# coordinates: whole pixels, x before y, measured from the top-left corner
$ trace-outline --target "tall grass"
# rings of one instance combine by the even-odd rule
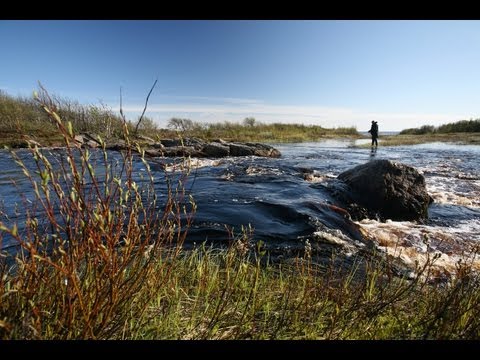
[[[226,251],[200,247],[178,259],[175,269],[172,273],[175,289],[165,289],[148,310],[154,320],[136,336],[142,339],[478,339],[480,335],[480,320],[476,314],[480,307],[479,279],[477,275],[468,275],[459,267],[457,276],[451,284],[429,284],[422,275],[426,275],[434,259],[426,266],[419,270],[419,275],[410,280],[391,275],[384,263],[367,262],[366,272],[357,280],[355,271],[346,274],[333,266],[323,269],[307,257],[284,263],[262,265],[262,255],[258,252],[243,255],[233,246]]]
[[[250,141],[273,142],[291,142],[314,141],[324,138],[345,136],[346,137],[355,137],[359,135],[355,127],[343,128],[326,128],[316,125],[290,124],[276,123],[270,124],[248,121],[243,123],[229,122],[202,124],[186,119],[179,119],[173,118],[170,122],[171,127],[179,131],[185,136],[191,136],[198,137],[209,140],[222,139],[232,141],[241,141],[246,142]]]
[[[27,147],[29,140],[34,140],[44,145],[61,145],[64,141],[61,135],[57,130],[54,123],[49,119],[49,115],[39,107],[36,99],[10,96],[4,92],[0,91],[0,145],[6,145],[10,147]],[[132,121],[127,121],[115,113],[104,104],[95,105],[81,104],[76,101],[61,97],[48,95],[48,98],[39,100],[43,102],[50,102],[55,108],[56,113],[64,122],[69,122],[76,133],[88,133],[101,136],[105,140],[123,138],[125,123],[130,132],[136,128]],[[141,123],[138,123],[138,133],[148,135],[161,134],[153,120],[147,117],[143,117]],[[46,96],[40,92],[39,97]]]
[[[35,194],[34,203],[25,207],[26,224],[0,222],[0,239],[12,238],[19,247],[16,257],[10,260],[4,252],[0,260],[0,338],[9,339],[431,339],[478,339],[480,335],[480,279],[466,260],[458,263],[457,271],[450,282],[431,282],[436,257],[429,258],[412,279],[395,275],[388,259],[381,261],[377,257],[359,258],[349,273],[334,265],[319,266],[315,260],[317,246],[307,246],[298,257],[280,262],[271,262],[261,243],[253,244],[251,228],[231,237],[231,245],[225,250],[204,244],[187,251],[182,246],[196,207],[185,191],[188,169],[165,179],[165,193],[159,194],[153,176],[140,148],[130,141],[127,124],[123,122],[127,148],[123,153],[120,167],[114,167],[105,148],[92,153],[73,142],[74,134],[71,124],[63,122],[45,92],[38,101],[63,138],[66,147],[64,160],[57,160],[35,146],[29,148],[35,171],[16,157]],[[140,182],[133,169],[136,162],[143,162],[148,181]]]
[[[154,139],[177,137],[178,131],[185,137],[197,137],[206,140],[222,139],[234,141],[290,142],[313,141],[324,138],[335,137],[359,137],[356,128],[325,128],[315,125],[291,124],[266,124],[255,122],[253,118],[246,118],[251,120],[243,123],[227,122],[206,124],[193,121],[189,119],[171,118],[168,124],[168,129],[162,129],[152,119],[142,115],[137,121],[125,121],[132,138],[136,137],[137,133]],[[34,140],[44,145],[61,145],[63,140],[46,113],[40,109],[34,99],[10,96],[0,90],[0,145],[7,145],[11,147],[27,147],[27,140]],[[124,122],[121,116],[114,114],[112,110],[103,104],[97,105],[80,104],[76,101],[58,96],[49,96],[49,99],[40,99],[44,101],[51,101],[55,106],[57,115],[66,122],[70,122],[74,131],[78,133],[89,133],[93,135],[99,135],[105,140],[124,138],[123,126]]]

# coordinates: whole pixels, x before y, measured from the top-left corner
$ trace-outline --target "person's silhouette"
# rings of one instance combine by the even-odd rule
[[[368,131],[371,135],[372,139],[372,142],[371,146],[373,147],[375,143],[375,146],[378,146],[378,140],[377,142],[378,136],[378,124],[377,122],[372,120],[372,124],[370,130]]]

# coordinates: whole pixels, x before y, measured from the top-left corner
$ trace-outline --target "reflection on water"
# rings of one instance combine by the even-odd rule
[[[360,148],[354,146],[367,139],[353,140],[327,140],[323,142],[274,145],[283,153],[280,159],[272,159],[252,157],[216,159],[195,159],[189,164],[195,168],[195,180],[190,190],[197,204],[197,214],[188,240],[198,242],[207,240],[223,242],[228,240],[227,225],[239,231],[242,225],[251,224],[255,231],[255,238],[265,240],[271,247],[282,248],[302,247],[305,239],[317,239],[320,232],[324,243],[328,239],[350,239],[353,244],[361,238],[360,233],[366,234],[376,239],[376,245],[410,263],[426,256],[425,235],[432,245],[429,250],[442,252],[441,262],[447,267],[453,267],[462,252],[480,241],[480,147],[473,145],[461,145],[438,143],[392,147]],[[427,190],[436,201],[430,210],[429,223],[421,225],[408,222],[395,222],[379,223],[373,220],[365,220],[353,226],[329,206],[335,202],[321,185],[341,172],[373,159],[388,159],[405,163],[418,169],[426,178]],[[14,163],[7,152],[0,150],[0,208],[10,219],[22,221],[14,204],[22,204],[22,195],[30,198],[33,194],[21,171]],[[158,181],[156,185],[159,192],[163,191],[163,170],[152,161],[152,168]],[[142,174],[143,164],[137,162],[136,169],[138,174]],[[18,154],[28,160],[28,151],[22,150]],[[118,153],[110,153],[112,159],[119,159]],[[12,186],[12,179],[16,182],[17,190]],[[8,239],[1,246],[9,246]]]

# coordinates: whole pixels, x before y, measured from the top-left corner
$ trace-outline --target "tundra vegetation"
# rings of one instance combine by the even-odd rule
[[[171,118],[167,123],[166,128],[161,128],[149,116],[142,116],[136,119],[127,120],[126,125],[132,137],[139,135],[147,136],[155,140],[160,138],[195,137],[205,140],[221,139],[229,141],[245,142],[249,141],[272,142],[290,142],[313,141],[324,138],[339,137],[360,137],[355,128],[344,128],[340,127],[332,129],[314,125],[290,124],[265,124],[257,121],[252,117],[247,117],[241,123],[228,121],[217,123],[199,123],[190,119],[178,118]],[[6,145],[10,147],[27,147],[27,140],[33,140],[44,146],[56,145],[61,146],[63,141],[45,113],[39,108],[34,99],[19,97],[13,97],[0,90],[0,145]],[[101,136],[105,140],[122,139],[124,122],[121,116],[116,114],[105,105],[86,105],[57,96],[51,96],[51,100],[55,106],[58,115],[65,121],[69,121],[76,133],[88,133]]]

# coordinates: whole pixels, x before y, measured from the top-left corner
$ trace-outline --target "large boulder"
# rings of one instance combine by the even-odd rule
[[[374,160],[362,165],[357,166],[340,174],[337,178],[349,186],[345,189],[349,192],[349,203],[344,205],[351,211],[354,218],[360,218],[374,214],[382,220],[390,219],[400,221],[422,220],[428,217],[428,206],[433,201],[426,190],[424,177],[413,167],[388,160]]]

